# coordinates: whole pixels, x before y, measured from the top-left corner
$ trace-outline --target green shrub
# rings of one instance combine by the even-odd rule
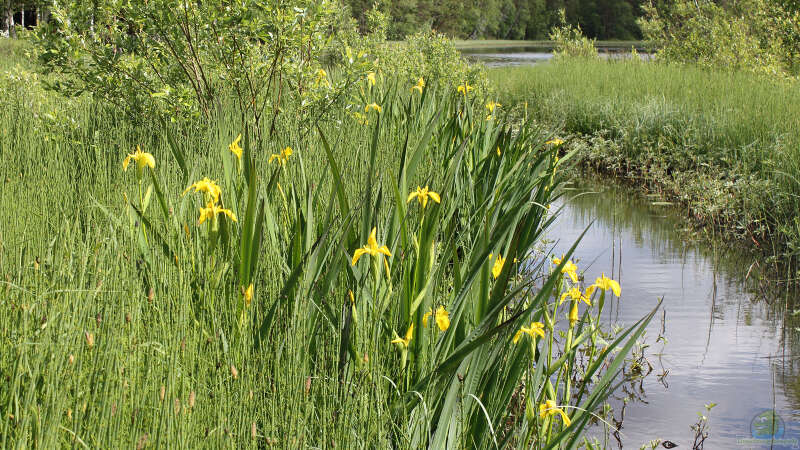
[[[692,1],[679,0],[645,7],[646,16],[639,21],[646,40],[657,50],[657,59],[669,62],[690,63],[713,69],[745,70],[775,76],[795,75],[800,63],[800,12],[787,10],[777,3],[763,0],[746,0],[723,5],[707,1]]]
[[[470,65],[456,48],[452,40],[441,34],[432,31],[420,32],[410,36],[403,43],[390,43],[386,42],[377,44],[370,51],[376,57],[376,64],[383,72],[412,83],[417,83],[419,78],[423,78],[426,83],[455,87],[466,82],[484,91],[486,84],[485,71],[480,66]]]
[[[595,39],[588,39],[583,33],[579,25],[575,26],[568,24],[566,20],[565,12],[562,8],[559,12],[560,21],[561,25],[551,29],[549,37],[555,46],[554,51],[554,56],[558,59],[567,57],[588,58],[597,58],[598,54],[595,45]]]

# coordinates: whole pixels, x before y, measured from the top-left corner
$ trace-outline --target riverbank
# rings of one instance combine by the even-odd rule
[[[564,61],[537,66],[492,69],[488,74],[497,89],[501,103],[513,107],[516,114],[527,114],[550,127],[570,136],[569,147],[577,151],[582,164],[635,183],[644,191],[660,193],[664,201],[679,203],[697,225],[761,251],[766,257],[761,263],[779,268],[785,279],[795,278],[785,267],[795,267],[800,246],[800,225],[796,212],[800,206],[800,94],[791,82],[767,80],[750,74],[711,72],[694,68],[624,61]]]

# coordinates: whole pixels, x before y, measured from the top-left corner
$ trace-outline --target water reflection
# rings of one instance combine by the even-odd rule
[[[548,61],[553,58],[553,50],[552,46],[529,46],[527,47],[469,48],[462,50],[462,55],[472,62],[479,62],[484,64],[488,67],[497,67],[527,65],[531,65]],[[625,58],[630,57],[631,52],[631,48],[629,48],[610,46],[598,47],[598,52],[602,58]],[[650,55],[641,52],[639,56],[645,59],[650,59]]]
[[[602,185],[580,186],[567,194],[560,217],[550,231],[551,239],[560,239],[553,245],[556,255],[565,252],[590,223],[595,220],[574,255],[588,280],[593,280],[603,272],[621,281],[623,296],[606,310],[608,323],[630,325],[650,311],[660,297],[664,298],[666,345],[654,342],[663,324],[655,319],[648,329],[646,357],[654,366],[654,373],[643,382],[644,402],[630,403],[626,408],[621,439],[626,448],[636,448],[654,438],[668,439],[686,448],[692,447],[690,427],[708,402],[717,403],[710,415],[711,436],[705,448],[740,448],[737,439],[751,439],[751,420],[766,409],[775,409],[785,422],[784,438],[800,438],[800,389],[797,333],[798,321],[789,314],[785,329],[783,306],[790,298],[773,294],[769,303],[747,289],[742,282],[748,269],[747,259],[736,256],[724,246],[686,244],[682,238],[679,220],[663,207],[657,207],[624,189]],[[661,383],[656,375],[662,373],[659,360],[668,372]]]

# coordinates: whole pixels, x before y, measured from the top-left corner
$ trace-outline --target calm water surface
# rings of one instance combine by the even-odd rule
[[[603,312],[608,323],[630,325],[650,311],[660,297],[664,299],[666,344],[655,341],[662,327],[660,311],[647,330],[645,354],[655,370],[644,379],[642,400],[629,403],[625,410],[621,439],[625,448],[635,448],[655,438],[673,441],[683,448],[692,448],[693,433],[689,430],[706,403],[716,403],[710,414],[710,434],[705,449],[770,448],[769,440],[760,445],[742,443],[740,439],[753,439],[751,424],[755,416],[773,408],[783,420],[785,430],[781,439],[800,441],[800,363],[798,345],[797,320],[782,312],[785,301],[793,296],[755,294],[747,290],[742,282],[749,264],[722,248],[686,244],[678,230],[680,222],[664,207],[658,207],[624,189],[599,185],[591,188],[583,186],[567,194],[560,217],[550,232],[554,254],[562,254],[594,220],[574,255],[589,282],[604,272],[619,280],[622,286],[622,297]],[[617,402],[615,416],[619,421],[621,404]],[[666,371],[663,384],[656,376]],[[771,448],[791,448],[791,445],[775,445]],[[612,437],[608,445],[617,447]]]
[[[484,64],[488,67],[497,67],[527,65],[531,65],[548,61],[553,58],[552,47],[504,47],[502,48],[492,48],[466,49],[462,50],[462,55],[472,62],[479,62]],[[611,47],[598,47],[598,51],[601,57],[616,58],[629,57],[631,48]],[[646,59],[650,58],[648,54],[640,53],[640,56]]]
[[[525,65],[529,65],[544,62],[553,58],[552,48],[546,47],[516,47],[514,48],[496,48],[468,49],[462,50],[462,55],[472,62],[479,62],[484,64],[488,67],[495,67]]]

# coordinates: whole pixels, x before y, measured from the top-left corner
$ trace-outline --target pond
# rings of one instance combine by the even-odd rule
[[[687,243],[681,221],[674,210],[621,187],[603,184],[573,186],[559,206],[563,206],[560,216],[549,232],[552,252],[560,257],[589,226],[573,257],[590,282],[604,273],[620,281],[623,296],[604,309],[607,324],[630,325],[650,311],[663,296],[662,308],[647,330],[644,354],[654,370],[641,382],[625,387],[640,399],[629,402],[624,410],[620,439],[625,448],[637,448],[653,439],[668,440],[691,450],[694,434],[690,429],[707,403],[717,403],[708,414],[710,435],[705,448],[770,448],[770,440],[751,442],[756,437],[765,437],[758,427],[771,415],[764,412],[775,410],[782,426],[774,438],[789,440],[772,448],[789,448],[800,440],[800,355],[798,351],[797,314],[784,314],[784,304],[794,296],[786,293],[769,295],[748,289],[743,281],[753,260],[729,250],[724,245]],[[613,404],[616,421],[621,419],[624,393],[621,389]],[[617,447],[616,439],[609,437],[608,446]],[[661,333],[667,341],[656,341]]]
[[[462,55],[471,62],[480,62],[490,68],[495,67],[531,65],[548,61],[553,58],[553,46],[521,46],[519,47],[497,47],[465,48],[461,50]],[[632,47],[610,46],[597,46],[599,55],[606,58],[621,58],[630,57]],[[650,55],[643,52],[641,48],[636,48],[641,58],[650,59]]]

